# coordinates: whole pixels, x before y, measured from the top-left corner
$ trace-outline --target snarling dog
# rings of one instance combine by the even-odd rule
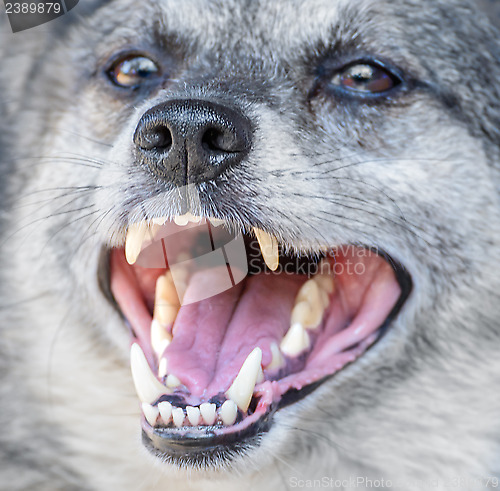
[[[468,490],[494,488],[500,469],[500,326],[500,203],[500,44],[489,18],[470,0],[171,1],[86,1],[61,18],[40,27],[12,35],[3,15],[0,34],[1,174],[1,382],[0,487],[7,490],[158,489],[286,489],[318,485],[347,489],[426,489],[445,485]]]

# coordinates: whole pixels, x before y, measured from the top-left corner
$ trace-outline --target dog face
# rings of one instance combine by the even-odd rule
[[[41,482],[137,489],[176,479],[187,487],[184,474],[221,479],[217,487],[243,473],[266,489],[297,476],[435,477],[494,473],[500,430],[495,419],[499,409],[493,388],[498,385],[498,264],[494,252],[500,243],[498,188],[500,96],[499,48],[488,21],[464,2],[357,1],[255,2],[92,2],[46,28],[11,35],[3,25],[2,54],[6,136],[2,166],[5,171],[3,263],[5,366],[10,375],[3,389],[6,422],[19,421],[2,437],[14,469],[29,467],[17,480],[19,488]],[[208,229],[216,241],[241,241],[255,260],[233,270],[227,256],[221,266],[175,272],[173,265],[156,263],[169,235],[177,234],[171,254],[192,259]],[[36,407],[28,422],[18,414],[18,406]],[[130,376],[130,362],[142,412]],[[233,285],[224,287],[229,270]],[[469,460],[473,448],[478,463]]]

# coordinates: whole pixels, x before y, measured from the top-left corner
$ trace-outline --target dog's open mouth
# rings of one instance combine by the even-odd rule
[[[406,299],[411,289],[408,274],[393,261],[367,248],[355,246],[340,246],[306,257],[284,253],[273,236],[255,228],[248,234],[231,234],[225,224],[213,219],[203,219],[187,214],[174,220],[158,219],[130,225],[125,248],[111,251],[111,291],[132,332],[131,369],[143,414],[143,440],[152,452],[164,458],[182,459],[235,448],[269,430],[274,412],[304,397],[319,385],[359,357],[375,342]]]

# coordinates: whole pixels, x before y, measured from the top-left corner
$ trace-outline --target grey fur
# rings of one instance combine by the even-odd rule
[[[500,36],[484,13],[468,0],[338,0],[243,1],[164,0],[148,1],[116,0],[112,2],[87,2],[55,22],[13,36],[3,14],[0,19],[1,198],[0,402],[0,488],[5,490],[204,489],[291,489],[296,479],[365,477],[391,479],[394,485],[385,489],[427,489],[418,480],[440,479],[441,485],[467,478],[462,489],[485,489],[474,481],[500,475],[500,263],[498,253],[500,246]],[[414,291],[386,337],[361,359],[298,404],[277,413],[272,430],[257,447],[217,470],[179,469],[154,461],[140,445],[138,409],[128,370],[128,336],[121,320],[100,291],[97,272],[102,248],[124,244],[124,226],[142,213],[175,213],[176,201],[167,185],[155,181],[131,156],[131,135],[142,113],[161,99],[185,96],[231,101],[256,123],[256,139],[251,156],[224,181],[201,188],[205,210],[228,216],[238,228],[257,225],[270,230],[293,249],[312,250],[337,243],[369,244],[385,251],[405,265],[413,277]],[[352,54],[381,56],[418,82],[415,88],[377,105],[338,101],[323,94],[308,98],[318,64]],[[102,75],[102,66],[111,55],[130,44],[159,52],[173,73],[168,86],[146,97],[118,95]]]

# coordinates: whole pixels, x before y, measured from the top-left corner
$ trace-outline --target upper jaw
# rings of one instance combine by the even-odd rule
[[[116,279],[128,269],[142,271],[140,253],[155,244],[155,237],[165,225],[182,231],[195,230],[210,223],[211,228],[226,228],[219,219],[204,219],[189,214],[169,220],[157,218],[129,226],[124,250],[111,253],[111,288],[118,307],[131,325],[133,340],[131,363],[133,376],[143,410],[143,441],[154,454],[182,462],[182,455],[198,456],[208,462],[212,451],[224,449],[229,455],[271,428],[274,412],[302,397],[360,356],[382,335],[382,330],[398,312],[411,291],[411,281],[406,271],[389,258],[381,259],[381,255],[371,253],[369,261],[378,267],[392,287],[392,300],[388,300],[380,322],[372,326],[372,335],[358,337],[356,343],[344,340],[337,352],[340,357],[336,367],[321,366],[330,355],[320,353],[318,338],[328,342],[328,316],[338,292],[345,292],[340,276],[318,275],[309,280],[302,278],[292,289],[287,300],[290,309],[313,294],[312,304],[322,311],[320,323],[308,321],[306,314],[296,314],[294,322],[277,330],[275,343],[242,343],[238,351],[238,360],[232,369],[228,369],[227,382],[220,381],[212,386],[211,392],[199,390],[191,375],[183,373],[181,356],[203,356],[203,349],[182,351],[186,337],[195,335],[183,321],[179,320],[181,309],[189,309],[198,303],[208,305],[209,299],[184,304],[178,294],[176,307],[168,306],[169,314],[161,313],[158,303],[161,299],[157,296],[154,308],[143,306],[142,321],[132,315],[126,304],[127,297],[116,285]],[[254,243],[259,242],[267,267],[267,275],[279,266],[278,240],[260,229],[254,229]],[[318,362],[307,371],[309,357],[314,354]],[[236,312],[241,300],[233,304]],[[203,332],[200,324],[195,336]],[[173,298],[174,289],[166,296]],[[239,329],[235,324],[229,331]],[[163,268],[173,269],[167,263]],[[367,250],[351,246],[355,250]],[[181,422],[179,407],[183,413]],[[376,275],[373,284],[377,284]]]

